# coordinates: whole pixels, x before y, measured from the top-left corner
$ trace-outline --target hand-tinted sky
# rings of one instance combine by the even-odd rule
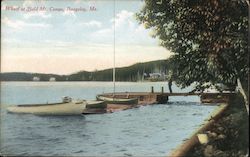
[[[150,36],[150,30],[146,30],[143,25],[139,25],[135,18],[135,13],[138,12],[143,5],[143,1],[139,0],[116,0],[115,5],[113,0],[64,0],[60,1],[52,0],[27,0],[23,1],[19,0],[2,1],[2,14],[1,21],[2,31],[1,72],[11,72],[15,71],[22,72],[37,72],[48,73],[67,74],[82,70],[92,70],[109,68],[113,66],[113,52],[116,51],[116,67],[127,66],[135,63],[161,59],[165,59],[170,56],[170,52],[162,47],[158,46],[158,41]],[[45,7],[47,11],[27,11],[28,7],[38,7],[38,9]],[[85,9],[85,11],[77,11],[67,10],[68,7]],[[18,10],[6,10],[11,6]],[[90,11],[89,7],[96,8],[96,11]],[[23,7],[26,11],[21,11]],[[59,9],[65,9],[62,11]]]

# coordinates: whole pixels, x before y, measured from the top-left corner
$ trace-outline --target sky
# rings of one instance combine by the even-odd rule
[[[168,58],[172,54],[168,50],[160,46],[157,39],[151,37],[152,30],[148,30],[135,19],[135,13],[139,12],[145,3],[141,0],[115,0],[115,4],[113,0],[65,0],[61,1],[45,0],[6,0],[2,2],[1,33],[1,72],[32,72],[62,74],[69,74],[83,70],[91,71],[96,70],[100,70],[113,67],[114,51],[115,53],[115,67],[129,66],[136,63]]]

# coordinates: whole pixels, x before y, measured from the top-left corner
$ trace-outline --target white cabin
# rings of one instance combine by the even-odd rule
[[[56,81],[56,78],[55,77],[51,77],[49,80],[49,81],[53,81],[51,82]]]
[[[33,81],[40,81],[40,78],[38,77],[33,77]]]

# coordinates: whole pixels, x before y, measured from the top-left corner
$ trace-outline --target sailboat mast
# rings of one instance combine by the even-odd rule
[[[116,73],[115,64],[115,51],[114,49],[114,53],[113,58],[114,56],[113,61],[113,92],[115,95],[115,71]],[[115,47],[115,46],[114,45],[114,47]]]
[[[116,71],[115,66],[116,66],[115,63],[115,57],[116,59],[115,54],[115,17],[116,19],[115,14],[115,0],[114,1],[114,38],[112,39],[114,39],[113,43],[114,41],[114,45],[113,60],[113,95],[115,95],[115,75],[116,77],[115,72],[116,72],[115,69]]]

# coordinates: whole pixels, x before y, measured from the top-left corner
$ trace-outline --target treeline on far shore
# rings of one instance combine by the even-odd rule
[[[1,81],[112,81],[113,75],[113,69],[111,68],[109,69],[102,70],[88,71],[82,71],[78,72],[68,75],[46,74],[40,73],[33,73],[19,72],[1,73],[0,77]],[[139,63],[126,67],[124,67],[116,68],[116,81],[142,81],[148,79],[153,76],[151,75],[153,74],[158,74],[155,76],[160,77],[162,77],[157,75],[160,75],[165,76],[168,72],[168,67],[170,67],[170,62],[167,60],[159,60],[155,61],[152,61],[143,63]]]

